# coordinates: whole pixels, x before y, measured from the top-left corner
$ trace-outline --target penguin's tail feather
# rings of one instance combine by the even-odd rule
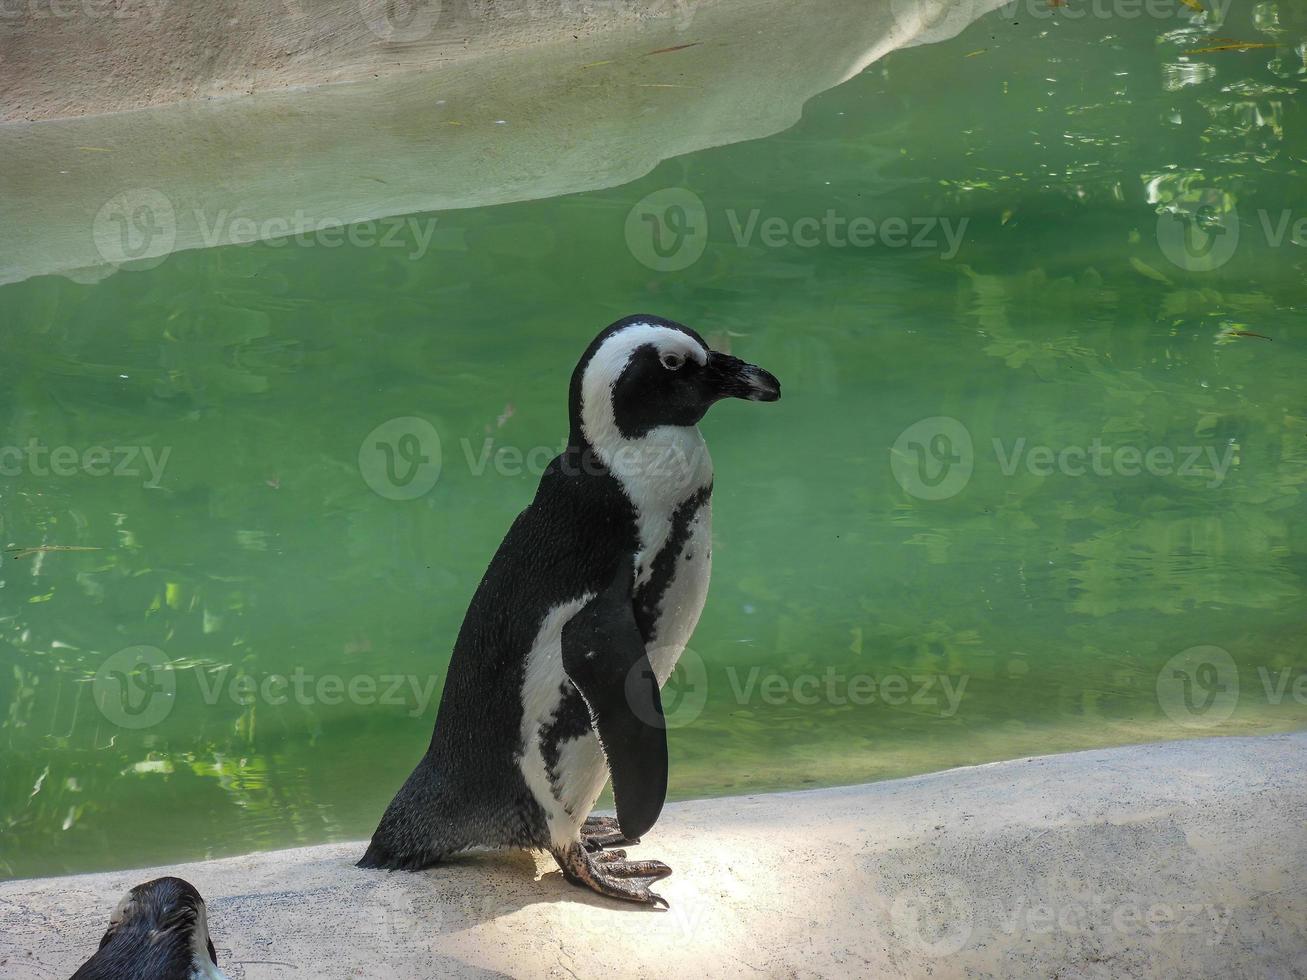
[[[439,864],[446,855],[442,853],[429,853],[395,854],[388,849],[385,844],[374,839],[361,859],[356,863],[356,867],[367,869],[418,871]]]
[[[367,850],[356,866],[360,868],[415,871],[430,867],[474,842],[467,840],[460,821],[442,792],[440,777],[430,757],[424,757],[387,808]]]

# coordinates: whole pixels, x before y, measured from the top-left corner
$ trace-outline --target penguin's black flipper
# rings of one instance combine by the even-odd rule
[[[655,824],[665,800],[668,776],[668,758],[665,723],[657,679],[646,654],[644,639],[635,621],[628,573],[626,582],[620,579],[572,617],[562,630],[562,660],[565,671],[584,699],[604,750],[612,780],[618,824],[627,839],[638,839]]]

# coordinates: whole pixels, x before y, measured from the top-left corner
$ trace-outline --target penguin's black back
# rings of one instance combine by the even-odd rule
[[[514,521],[476,590],[455,645],[429,750],[385,813],[360,866],[415,870],[471,846],[543,847],[549,842],[544,814],[526,784],[518,764],[526,660],[546,616],[554,608],[588,593],[600,593],[639,548],[634,509],[619,484],[586,446],[573,444],[545,470],[533,502]]]

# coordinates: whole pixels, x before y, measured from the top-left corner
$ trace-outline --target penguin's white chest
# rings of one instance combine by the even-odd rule
[[[711,503],[706,498],[689,522],[688,533],[678,548],[673,541],[666,546],[676,548],[668,557],[672,570],[658,605],[658,615],[646,650],[660,685],[666,683],[694,631],[706,601],[711,571]]]

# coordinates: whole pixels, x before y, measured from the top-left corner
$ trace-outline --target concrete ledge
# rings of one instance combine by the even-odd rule
[[[1165,743],[1015,761],[851,788],[699,801],[671,806],[637,854],[660,857],[677,870],[659,889],[673,905],[667,912],[615,905],[567,885],[548,860],[523,853],[468,856],[444,868],[412,875],[366,872],[351,867],[363,845],[337,844],[159,869],[0,883],[0,972],[15,979],[67,976],[94,950],[115,901],[132,885],[167,872],[189,879],[205,894],[222,967],[234,978],[488,976],[905,976],[1210,977],[1307,976],[1307,742],[1307,734]]]

